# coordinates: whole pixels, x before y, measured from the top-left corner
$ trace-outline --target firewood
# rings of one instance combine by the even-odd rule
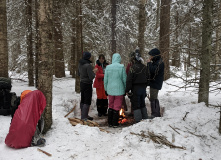
[[[47,156],[51,156],[53,155],[49,153],[38,148],[37,150],[47,155]]]
[[[78,123],[79,125],[79,123],[72,121],[69,122],[74,126],[76,126]]]
[[[86,121],[84,121],[84,125],[88,125],[89,126],[94,127],[94,124],[92,123],[88,120]]]
[[[64,116],[65,117],[67,117],[70,113],[74,111],[76,107],[76,103],[75,106],[70,110],[72,111],[68,112],[69,113]]]
[[[75,118],[68,118],[70,122],[71,121],[82,124],[83,125],[84,124],[82,120]]]
[[[91,123],[95,126],[99,126],[100,125],[96,122],[90,120],[86,120]]]

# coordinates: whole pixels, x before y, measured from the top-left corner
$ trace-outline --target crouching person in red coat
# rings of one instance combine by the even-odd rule
[[[105,59],[104,55],[102,54],[100,54],[98,60],[97,59],[95,69],[97,69],[95,80],[93,86],[95,89],[96,87],[97,100],[96,104],[97,106],[98,116],[101,117],[102,115],[106,115],[108,106],[108,101],[106,93],[105,95],[104,84],[104,80],[103,82],[106,67],[108,64]]]
[[[41,137],[41,133],[43,129],[42,118],[42,114],[46,106],[46,99],[42,92],[38,90],[34,90],[36,91],[24,91],[21,96],[21,102],[14,114],[12,120],[8,135],[6,136],[5,143],[8,146],[14,148],[24,148],[32,146],[44,146],[45,144],[45,139]]]

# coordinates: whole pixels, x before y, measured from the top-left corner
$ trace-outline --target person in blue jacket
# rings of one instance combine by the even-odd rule
[[[151,106],[151,118],[157,117],[161,117],[160,110],[160,106],[158,98],[158,94],[159,90],[161,90],[164,78],[164,63],[161,57],[160,51],[156,48],[153,48],[149,53],[150,57],[147,62],[147,74],[149,78],[150,82],[150,98],[149,98]]]
[[[107,91],[109,101],[108,118],[108,123],[111,128],[113,126],[115,129],[118,125],[119,113],[120,108],[121,110],[123,98],[125,94],[126,82],[126,73],[125,68],[123,64],[119,64],[121,63],[121,57],[119,53],[115,53],[112,57],[112,64],[107,66],[105,71],[104,82],[104,86],[106,93]]]

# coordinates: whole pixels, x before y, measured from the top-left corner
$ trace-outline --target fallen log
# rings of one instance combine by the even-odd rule
[[[47,156],[51,156],[53,155],[49,153],[38,148],[37,150],[47,155]]]
[[[71,109],[72,110],[68,112],[64,117],[67,117],[70,113],[74,111],[76,107],[76,103],[75,106]]]

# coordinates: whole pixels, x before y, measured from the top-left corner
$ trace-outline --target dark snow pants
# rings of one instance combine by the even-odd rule
[[[92,84],[88,84],[84,83],[81,82],[80,84],[81,98],[81,103],[84,104],[91,105],[92,93]]]

